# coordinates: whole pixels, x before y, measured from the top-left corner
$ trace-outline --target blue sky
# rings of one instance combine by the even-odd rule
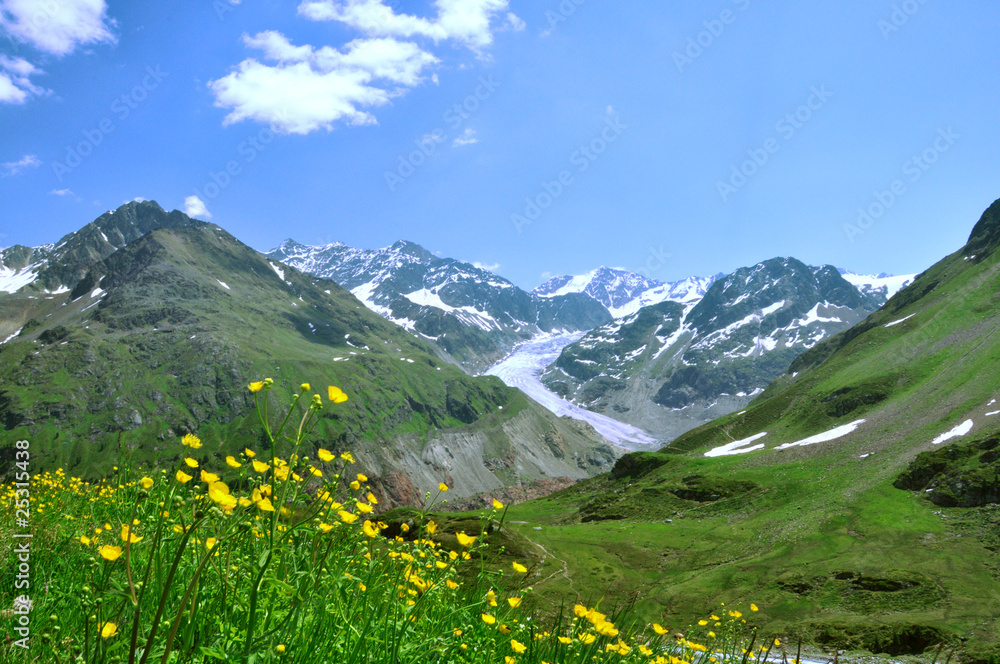
[[[668,3],[649,0],[445,0],[414,2],[402,0],[182,0],[164,3],[93,0],[0,0],[0,245],[48,243],[137,196],[210,218],[256,249],[267,250],[289,236],[307,244],[337,241],[373,249],[406,238],[444,255],[497,267],[498,273],[529,289],[551,274],[580,273],[602,264],[625,267],[665,280],[723,272],[779,255],[867,272],[918,272],[960,246],[983,210],[1000,195],[1000,55],[995,47],[1000,6],[971,0],[844,0],[838,3],[738,0]]]

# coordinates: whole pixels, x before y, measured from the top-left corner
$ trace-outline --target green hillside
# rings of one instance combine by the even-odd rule
[[[821,645],[899,654],[922,652],[944,641],[962,650],[965,661],[995,661],[1000,648],[1000,469],[997,459],[1000,424],[1000,280],[1000,200],[981,217],[966,247],[936,264],[862,324],[811,349],[743,411],[689,432],[657,454],[634,454],[620,460],[614,472],[510,511],[523,533],[544,548],[549,558],[534,587],[553,601],[605,596],[607,601],[635,599],[640,614],[650,619],[669,616],[676,628],[722,601],[755,601],[773,633]]]

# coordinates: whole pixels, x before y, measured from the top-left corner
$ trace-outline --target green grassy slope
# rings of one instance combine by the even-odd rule
[[[592,479],[545,499],[512,508],[512,518],[524,522],[519,530],[549,553],[548,569],[565,571],[535,585],[553,601],[604,596],[622,601],[633,593],[643,616],[671,621],[675,628],[726,600],[757,601],[770,631],[820,644],[901,654],[921,651],[943,640],[962,645],[967,661],[986,661],[1000,651],[1000,506],[996,505],[1000,474],[996,451],[1000,420],[1000,372],[1000,202],[985,213],[965,248],[939,262],[862,325],[816,346],[742,413],[723,418],[687,434],[657,454],[625,456],[611,475]],[[734,456],[705,457],[706,451],[765,432],[764,449]],[[813,445],[774,449],[864,419],[852,434]],[[969,419],[974,423],[970,434],[935,447],[931,441]]]
[[[599,438],[567,426],[494,378],[472,378],[437,358],[428,346],[368,310],[344,289],[268,260],[212,224],[193,222],[191,226],[154,229],[93,265],[69,293],[46,296],[28,291],[0,297],[0,320],[21,334],[0,347],[0,449],[22,438],[30,438],[37,468],[61,467],[86,476],[101,476],[116,462],[119,431],[141,463],[178,455],[177,437],[192,431],[205,440],[203,454],[230,454],[257,440],[259,429],[246,383],[267,376],[275,378],[274,402],[288,403],[291,391],[305,380],[324,391],[327,384],[339,385],[352,399],[327,411],[316,439],[331,450],[351,449],[370,470],[395,478],[386,482],[386,491],[403,501],[447,479],[467,495],[506,483],[549,475],[584,476],[610,466],[615,457]],[[450,466],[427,446],[444,441],[447,453],[479,464]],[[541,446],[538,460],[524,458],[524,446]],[[561,458],[545,446],[546,436],[556,442]]]

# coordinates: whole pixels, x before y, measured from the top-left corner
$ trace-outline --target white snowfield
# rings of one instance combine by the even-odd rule
[[[41,266],[37,265],[28,266],[20,270],[15,270],[11,268],[0,266],[0,292],[14,293],[24,287],[34,282],[37,277],[37,269]]]
[[[886,293],[886,298],[891,298],[901,290],[912,283],[917,275],[889,276],[881,276],[860,275],[849,272],[842,274],[844,279],[853,285],[863,290],[867,290],[876,291],[884,288]]]
[[[714,457],[727,456],[747,453],[759,450],[764,448],[765,444],[761,443],[750,447],[745,447],[768,435],[767,431],[751,437],[730,443],[716,448],[705,453],[705,457]]]
[[[866,419],[861,419],[854,422],[802,440],[797,442],[784,444],[775,448],[775,450],[782,450],[800,446],[806,446],[839,439],[852,433],[865,423]]]
[[[939,445],[954,438],[964,437],[970,433],[974,427],[974,421],[970,419],[957,426],[950,431],[941,435],[932,442],[933,445]]]
[[[658,441],[643,430],[603,415],[586,410],[567,401],[548,389],[537,377],[550,364],[557,359],[563,348],[579,340],[584,333],[558,333],[541,335],[522,345],[511,355],[488,370],[485,374],[496,376],[509,386],[518,388],[551,412],[559,416],[568,416],[588,423],[609,441],[618,446],[630,450],[647,450],[657,445]]]

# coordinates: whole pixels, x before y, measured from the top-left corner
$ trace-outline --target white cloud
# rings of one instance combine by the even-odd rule
[[[491,45],[493,38],[491,23],[496,14],[503,14],[508,8],[508,0],[436,0],[437,18],[428,19],[406,14],[398,14],[381,0],[304,0],[299,7],[299,13],[314,21],[340,21],[370,36],[387,36],[404,37],[423,36],[431,39],[436,43],[445,40],[456,40],[477,51]],[[508,11],[503,17],[517,29],[518,22],[524,22]]]
[[[523,31],[526,27],[526,23],[516,15],[512,13],[507,13],[507,20],[508,24],[514,31]]]
[[[50,195],[54,195],[62,197],[67,196],[74,196],[74,194],[71,190],[67,189],[56,190],[49,191]]]
[[[4,171],[4,176],[13,176],[28,168],[35,168],[41,165],[41,162],[36,155],[31,154],[27,154],[18,161],[0,164],[0,166]]]
[[[231,109],[223,123],[227,125],[250,119],[265,123],[284,133],[306,134],[319,129],[331,130],[334,122],[341,120],[352,125],[375,124],[375,117],[362,108],[381,106],[422,81],[421,72],[439,60],[414,44],[387,38],[354,40],[340,50],[329,47],[295,46],[281,33],[269,31],[243,38],[248,47],[263,50],[265,59],[277,61],[277,65],[264,64],[253,58],[245,60],[230,74],[208,84],[216,98],[216,106]]]
[[[20,42],[29,43],[40,50],[53,55],[62,56],[71,53],[80,45],[100,43],[113,43],[117,41],[110,31],[115,22],[107,18],[107,6],[105,0],[0,0],[0,27]]]
[[[453,147],[460,147],[479,143],[479,139],[477,137],[477,133],[474,129],[468,128],[453,141]]]
[[[197,196],[193,195],[185,198],[184,202],[185,206],[185,213],[190,217],[202,217],[210,220],[213,216],[208,211],[203,201]]]
[[[42,96],[49,93],[50,91],[35,85],[28,78],[33,75],[44,73],[29,62],[21,58],[10,58],[4,55],[0,55],[0,103],[9,103],[20,104],[25,102],[30,95]]]
[[[498,263],[490,264],[486,264],[478,261],[471,263],[474,267],[496,273],[499,271],[502,266]]]

